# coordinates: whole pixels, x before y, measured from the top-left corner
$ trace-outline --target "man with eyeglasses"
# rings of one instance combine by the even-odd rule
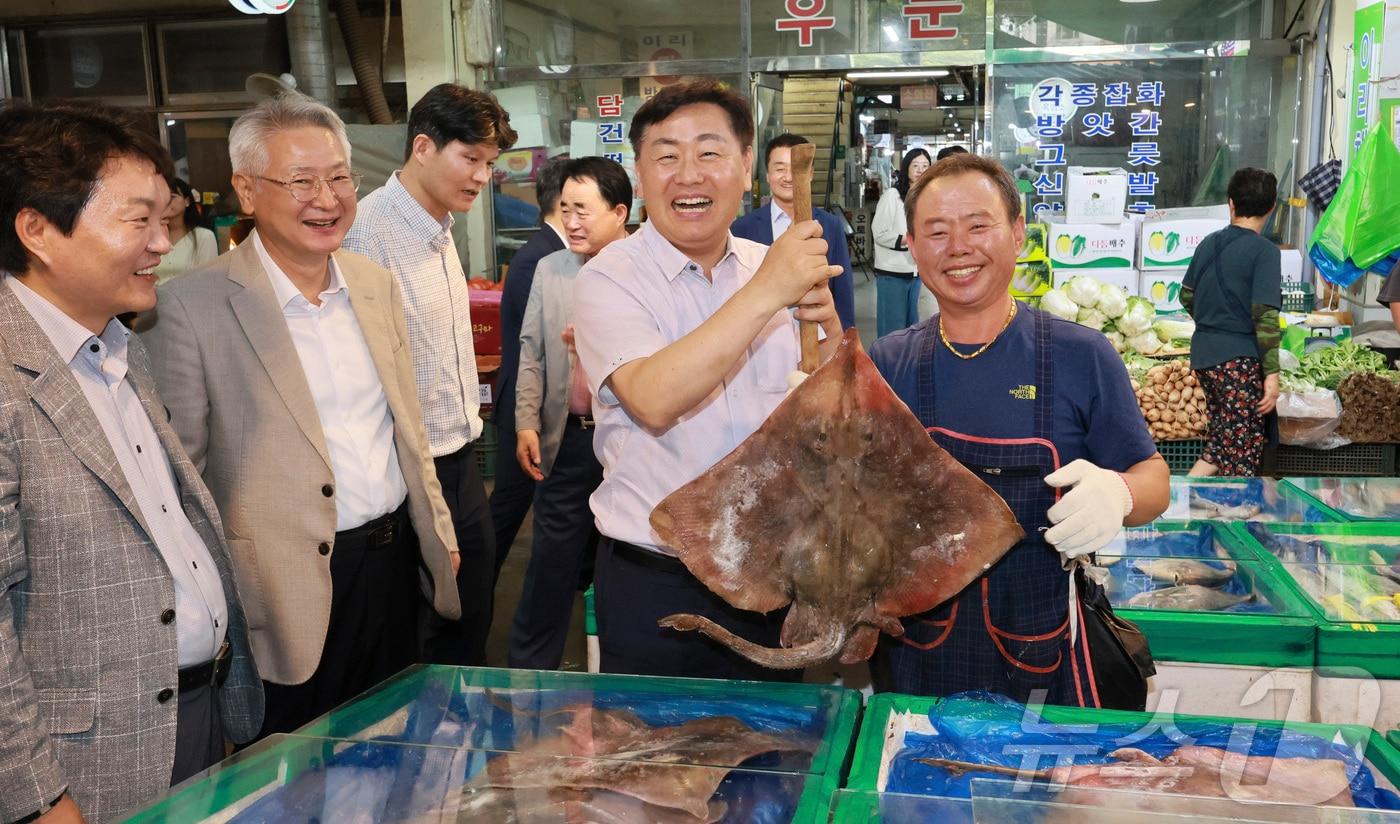
[[[221,512],[267,697],[262,735],[290,731],[417,661],[420,574],[436,612],[449,619],[461,613],[454,581],[458,558],[450,517],[433,466],[415,384],[398,284],[389,271],[339,247],[355,215],[359,177],[350,168],[350,149],[342,121],[329,108],[299,94],[265,101],[235,122],[229,136],[234,188],[256,227],[247,241],[214,263],[160,287],[160,315],[144,336],[173,426],[214,495]]]
[[[487,495],[476,460],[475,443],[483,432],[466,275],[452,240],[453,212],[468,212],[482,192],[489,192],[496,157],[516,141],[506,113],[491,94],[444,82],[429,90],[410,110],[404,167],[365,199],[343,246],[387,267],[395,275],[403,295],[409,337],[432,458],[450,511],[462,559],[457,582],[463,617],[454,623],[427,613],[423,660],[431,664],[483,665],[492,615],[495,562],[495,537]]]

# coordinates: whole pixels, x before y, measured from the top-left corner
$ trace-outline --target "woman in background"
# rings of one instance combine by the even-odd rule
[[[158,280],[158,285],[215,259],[219,253],[216,238],[213,232],[201,225],[200,209],[191,186],[181,178],[170,179],[171,199],[161,219],[167,222],[172,249],[164,256],[155,270]]]
[[[874,259],[877,293],[877,337],[911,326],[918,322],[918,304],[920,284],[913,258],[905,245],[906,225],[904,199],[910,187],[931,165],[930,154],[920,147],[904,154],[896,184],[882,193],[871,226],[875,248]]]

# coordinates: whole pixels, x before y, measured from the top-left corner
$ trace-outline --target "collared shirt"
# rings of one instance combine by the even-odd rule
[[[221,578],[209,550],[183,509],[176,475],[128,374],[128,330],[113,318],[98,337],[16,278],[3,278],[50,341],[79,384],[110,445],[156,547],[170,571],[175,591],[178,666],[187,667],[211,661],[224,641],[228,611]]]
[[[575,324],[578,352],[595,396],[595,450],[605,470],[604,481],[589,501],[600,531],[611,538],[667,552],[648,523],[652,508],[671,492],[700,475],[753,433],[786,396],[788,374],[795,369],[800,356],[796,322],[787,310],[776,311],[718,387],[662,434],[651,434],[630,417],[604,382],[623,364],[652,355],[695,330],[750,280],[763,260],[766,246],[730,236],[726,252],[707,280],[703,268],[673,246],[648,222],[634,235],[609,245],[582,268],[575,290]]]
[[[792,224],[792,218],[774,201],[770,199],[769,203],[770,211],[772,236],[775,242]]]
[[[351,529],[397,509],[408,493],[398,460],[394,437],[394,423],[378,372],[353,309],[346,284],[334,260],[330,260],[331,281],[320,295],[320,306],[312,304],[274,262],[255,231],[251,235],[258,256],[271,281],[316,406],[335,483],[337,531]]]
[[[384,186],[359,201],[357,219],[343,242],[343,248],[365,255],[393,272],[400,285],[420,402],[432,456],[438,457],[455,452],[482,434],[478,373],[476,369],[468,286],[450,231],[455,219],[450,214],[440,223],[403,187],[396,171]]]

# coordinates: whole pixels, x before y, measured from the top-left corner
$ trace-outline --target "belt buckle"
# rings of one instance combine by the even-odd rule
[[[225,639],[213,661],[213,670],[211,676],[211,686],[221,687],[227,678],[231,667],[231,644]]]
[[[377,547],[386,547],[394,543],[397,519],[392,514],[385,517],[384,522],[376,526],[371,533],[372,537],[372,544]]]

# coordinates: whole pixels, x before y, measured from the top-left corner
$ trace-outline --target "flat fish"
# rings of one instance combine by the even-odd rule
[[[713,824],[724,817],[728,805],[721,801],[711,801],[704,816],[696,816],[684,811],[650,804],[625,794],[599,790],[529,788],[520,790],[492,787],[464,792],[448,804],[409,820],[406,824],[441,824],[454,821],[475,824],[634,824],[641,821],[650,824]]]
[[[1221,586],[1234,577],[1238,566],[1232,561],[1221,561],[1220,567],[1197,560],[1186,558],[1163,558],[1147,559],[1143,558],[1133,561],[1134,569],[1149,576],[1154,581],[1176,585],[1188,585]]]
[[[1007,504],[996,492],[934,442],[923,425],[886,383],[852,329],[846,332],[836,354],[791,393],[757,431],[713,467],[660,502],[649,516],[653,529],[695,577],[735,609],[768,613],[788,606],[777,648],[758,645],[701,616],[682,613],[663,617],[660,626],[679,631],[699,631],[750,660],[770,668],[797,669],[840,657],[845,664],[869,659],[881,634],[902,635],[901,617],[925,612],[952,598],[993,567],[1025,534]]]
[[[1228,505],[1213,501],[1203,496],[1198,492],[1193,490],[1190,495],[1189,504],[1189,513],[1191,518],[1207,520],[1249,520],[1259,515],[1262,510],[1259,505],[1251,503],[1235,505]]]
[[[1245,595],[1235,595],[1213,588],[1192,584],[1170,587],[1138,593],[1129,599],[1128,606],[1141,608],[1178,610],[1198,612],[1205,611],[1221,611],[1238,604],[1256,600],[1256,595],[1253,591]]]

